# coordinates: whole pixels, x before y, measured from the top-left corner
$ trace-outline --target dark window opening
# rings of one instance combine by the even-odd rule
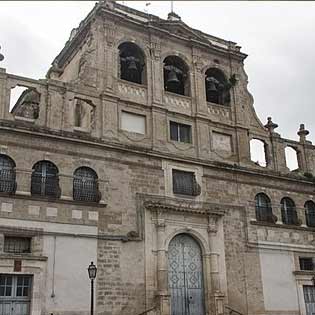
[[[176,122],[170,121],[170,139],[175,141],[187,143],[192,143],[191,131],[191,127],[190,125],[182,124]]]
[[[255,198],[256,210],[256,215],[257,221],[262,221],[266,222],[275,223],[275,218],[272,212],[272,209],[270,200],[268,196],[262,193],[258,193]]]
[[[281,200],[281,210],[282,220],[284,224],[293,225],[300,225],[300,223],[298,219],[295,205],[292,199],[286,197]]]
[[[124,80],[140,84],[144,84],[145,79],[144,77],[145,73],[144,69],[145,69],[144,55],[141,49],[134,43],[127,42],[119,45],[120,68],[120,78]]]
[[[314,268],[313,258],[309,257],[299,257],[300,270],[307,270],[311,271],[315,269]]]
[[[16,189],[16,173],[15,168],[16,166],[14,161],[9,157],[5,155],[1,154],[0,155],[0,192],[7,193],[12,194],[10,193],[15,193]]]
[[[164,87],[165,91],[166,91],[182,95],[189,96],[189,87],[188,68],[186,64],[185,64],[183,60],[176,56],[167,56],[164,61],[164,70],[163,68],[164,76]]]
[[[193,172],[189,172],[177,170],[172,169],[173,187],[173,193],[176,194],[195,196],[199,195],[201,193],[201,189],[199,184],[198,184],[196,180],[195,175]]]
[[[305,204],[305,211],[306,221],[306,225],[310,227],[315,227],[315,203],[312,201],[307,201]]]
[[[206,89],[206,96],[207,102],[209,102],[221,105],[230,105],[230,92],[231,84],[226,80],[225,76],[222,71],[216,68],[211,68],[206,71],[205,85]]]
[[[4,252],[13,253],[30,253],[31,251],[31,238],[27,237],[6,236],[5,236],[4,241]]]
[[[31,195],[45,196],[55,198],[59,198],[61,192],[59,186],[59,182],[58,169],[52,162],[46,161],[40,161],[33,166],[33,170],[31,180]]]
[[[98,179],[97,175],[93,169],[86,167],[80,167],[74,172],[73,189],[73,199],[78,201],[99,202],[101,198],[100,193],[98,189]]]

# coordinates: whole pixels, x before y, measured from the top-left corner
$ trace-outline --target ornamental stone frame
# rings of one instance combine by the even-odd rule
[[[224,209],[211,209],[207,203],[197,202],[189,202],[183,203],[182,199],[169,198],[159,201],[146,201],[144,205],[146,209],[145,216],[145,227],[146,251],[148,251],[146,257],[146,269],[147,295],[151,301],[146,301],[149,308],[155,300],[156,315],[170,315],[170,295],[168,287],[168,252],[169,244],[174,237],[179,234],[186,234],[194,238],[200,246],[202,254],[205,302],[205,307],[206,315],[214,314],[218,315],[223,314],[226,295],[224,292],[226,287],[226,279],[223,227],[223,223]]]

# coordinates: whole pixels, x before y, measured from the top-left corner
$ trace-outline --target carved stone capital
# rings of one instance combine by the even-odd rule
[[[218,217],[219,216],[213,215],[209,215],[208,218],[208,227],[207,229],[208,233],[216,233],[218,229],[217,225]]]
[[[160,41],[152,41],[150,44],[150,51],[152,59],[156,60],[156,61],[160,60],[161,52],[161,45]]]

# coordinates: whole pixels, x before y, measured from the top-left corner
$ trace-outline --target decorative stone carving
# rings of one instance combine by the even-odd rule
[[[189,98],[181,97],[176,96],[168,94],[165,93],[164,97],[164,101],[166,105],[176,107],[180,110],[191,110],[191,101]]]
[[[39,112],[40,94],[33,88],[29,88],[24,91],[23,92],[19,98],[12,111],[12,113],[16,116],[22,117],[30,119],[37,119],[39,116]]]
[[[208,218],[208,232],[211,233],[216,233],[218,228],[217,227],[218,216],[214,215],[209,215]]]
[[[105,34],[106,41],[108,46],[112,46],[115,40],[116,34],[116,27],[114,23],[105,22],[103,25]]]
[[[298,134],[300,138],[300,142],[303,143],[307,142],[306,137],[309,133],[309,131],[305,129],[305,125],[304,124],[300,124],[300,127],[298,132],[296,133]]]
[[[144,101],[146,97],[146,89],[140,86],[136,86],[132,84],[126,84],[123,82],[119,82],[118,85],[118,92],[122,94],[128,96],[128,98],[133,97],[142,98]]]
[[[277,124],[272,122],[272,118],[270,117],[267,118],[267,123],[264,127],[268,129],[270,133],[273,133],[274,131],[278,126]]]

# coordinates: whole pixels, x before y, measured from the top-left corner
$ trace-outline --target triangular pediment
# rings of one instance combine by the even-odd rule
[[[167,31],[171,34],[177,36],[183,37],[187,39],[192,39],[198,41],[205,42],[209,43],[209,41],[203,36],[191,28],[183,22],[181,21],[170,21],[166,20],[168,21],[159,21],[152,24],[154,24],[160,28]]]

